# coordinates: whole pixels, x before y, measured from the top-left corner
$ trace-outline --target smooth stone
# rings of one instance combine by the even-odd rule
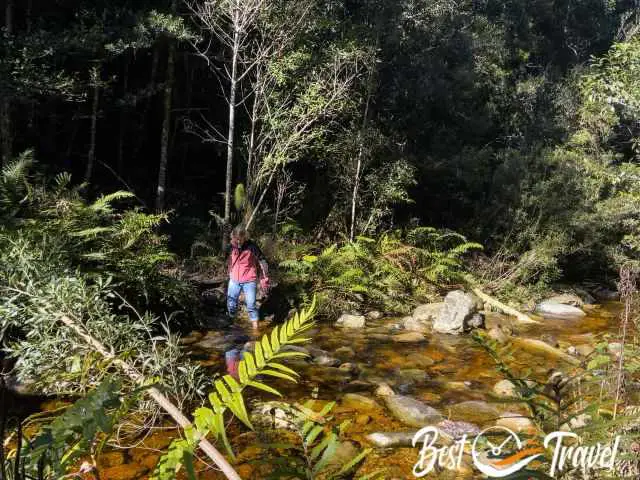
[[[337,349],[336,349],[334,353],[339,356],[351,358],[355,356],[355,351],[350,347],[345,346]]]
[[[416,369],[401,369],[398,371],[398,375],[401,379],[406,380],[417,383],[426,383],[429,379],[428,374],[424,370],[415,368]]]
[[[382,408],[380,404],[374,399],[366,396],[354,393],[346,393],[342,398],[342,404],[343,406],[352,408],[359,411],[364,410],[378,410]]]
[[[411,316],[407,316],[402,319],[401,322],[402,325],[405,330],[410,331],[425,333],[430,331],[433,325],[429,322],[419,320]]]
[[[449,414],[452,418],[462,420],[473,423],[482,424],[495,421],[496,419],[500,417],[500,411],[494,406],[484,401],[472,400],[452,405],[448,407]]]
[[[411,318],[420,322],[431,322],[435,321],[438,316],[444,305],[444,302],[439,302],[437,303],[433,303],[420,305],[414,309]]]
[[[415,427],[422,427],[429,424],[437,423],[443,419],[442,414],[432,407],[414,398],[402,395],[384,396],[385,403],[387,407],[396,418],[407,425]]]
[[[360,315],[353,315],[345,313],[340,316],[336,322],[336,325],[346,328],[352,328],[356,329],[365,327],[366,320],[364,316]]]
[[[540,340],[555,348],[559,348],[559,343],[556,337],[550,334],[545,334],[541,335]]]
[[[471,436],[473,435],[477,435],[482,432],[477,425],[463,421],[444,420],[437,424],[437,427],[441,434],[451,440],[455,440],[460,438],[465,435]]]
[[[622,351],[622,344],[618,342],[612,342],[607,345],[607,349],[609,353],[618,356]]]
[[[354,442],[348,441],[340,441],[336,447],[334,454],[330,458],[326,465],[327,470],[335,470],[343,467],[360,454],[360,450]]]
[[[494,386],[493,391],[497,396],[502,397],[517,397],[517,393],[516,386],[510,381],[505,379],[500,381]]]
[[[412,445],[413,438],[417,432],[417,430],[412,431],[394,432],[375,432],[367,435],[366,439],[375,446],[379,448],[384,448],[407,447]]]
[[[379,311],[375,310],[371,311],[369,311],[365,316],[367,320],[377,320],[383,317],[383,313]]]
[[[565,432],[578,430],[584,428],[591,422],[592,418],[591,416],[585,413],[582,413],[570,419],[568,422],[561,425],[560,430]]]
[[[415,353],[409,355],[406,360],[406,364],[416,368],[422,369],[430,367],[435,364],[435,361],[430,357],[423,354]]]
[[[540,354],[560,359],[566,362],[576,366],[580,364],[580,361],[574,357],[559,349],[555,348],[540,340],[516,337],[513,341],[514,346],[519,347],[533,353]]]
[[[395,393],[391,387],[388,384],[384,383],[380,383],[376,389],[374,394],[379,397],[386,397],[395,395]]]
[[[347,363],[342,363],[339,367],[339,369],[350,373],[354,373],[358,371],[358,366],[352,363],[346,362]]]
[[[362,426],[366,425],[371,421],[371,417],[368,415],[364,414],[360,414],[355,417],[355,424]]]
[[[497,327],[492,327],[488,332],[488,337],[493,340],[500,344],[506,344],[509,340],[508,336],[507,336],[501,328]]]
[[[339,359],[326,355],[320,355],[313,358],[313,363],[318,364],[316,365],[322,366],[333,367],[338,366],[342,363]]]
[[[609,289],[605,287],[598,287],[592,291],[593,296],[600,301],[616,301],[620,299],[619,292]]]
[[[382,342],[389,342],[392,340],[392,336],[388,334],[373,333],[373,334],[368,335],[368,338],[374,340]]]
[[[496,423],[499,426],[505,427],[516,433],[533,433],[536,431],[536,427],[530,418],[517,413],[509,412],[504,412]]]
[[[569,305],[577,307],[582,307],[585,302],[578,295],[571,293],[565,293],[556,295],[546,299],[542,302],[554,303],[559,304]]]
[[[472,329],[474,324],[478,324],[480,319],[472,319],[477,312],[476,298],[472,295],[459,290],[455,290],[448,293],[445,298],[444,304],[437,317],[433,325],[433,330],[440,333],[455,334],[455,335],[463,333]],[[481,322],[484,323],[483,317]],[[468,322],[472,321],[473,325]]]
[[[561,318],[571,318],[582,317],[586,315],[584,311],[577,307],[565,304],[543,301],[537,305],[535,310],[539,315]]]
[[[582,344],[584,345],[579,345],[575,347],[576,350],[579,355],[583,357],[587,357],[591,355],[595,350],[596,349],[592,346],[587,344]]]
[[[399,343],[415,343],[422,342],[426,341],[426,337],[422,334],[418,332],[408,332],[406,333],[399,334],[391,336],[393,341]]]

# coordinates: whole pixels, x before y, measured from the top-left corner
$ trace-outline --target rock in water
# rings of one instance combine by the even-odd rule
[[[443,418],[441,414],[435,408],[431,407],[420,401],[410,397],[402,395],[385,396],[383,398],[387,407],[396,418],[407,425],[415,427],[419,427],[440,422]]]
[[[517,397],[517,393],[516,386],[510,381],[505,379],[500,381],[494,386],[493,391],[497,396],[502,397]]]
[[[496,423],[499,426],[503,426],[516,433],[520,433],[522,432],[532,434],[536,431],[536,427],[530,418],[517,413],[509,412],[504,412]]]
[[[375,446],[381,448],[406,447],[412,445],[412,440],[418,430],[413,431],[397,432],[377,432],[367,435],[367,440]]]
[[[336,325],[347,328],[353,328],[357,329],[365,327],[365,317],[361,315],[353,315],[344,313],[340,316],[336,322]]]
[[[419,306],[414,309],[412,316],[415,319],[419,321],[428,322],[434,321],[436,319],[444,305],[443,301],[438,303],[424,304]]]
[[[544,302],[554,303],[574,306],[578,307],[582,307],[585,303],[582,298],[575,294],[571,293],[562,293],[564,294],[556,295],[544,300]]]
[[[485,424],[496,420],[500,415],[500,413],[496,407],[484,401],[466,401],[450,406],[449,411],[452,418],[459,419],[479,424]]]
[[[433,330],[440,333],[457,334],[463,333],[484,324],[484,317],[475,316],[477,313],[477,305],[476,298],[472,295],[459,290],[448,292],[443,306],[433,326]]]
[[[560,318],[578,318],[586,315],[584,311],[577,307],[569,305],[547,301],[543,301],[536,306],[536,313],[545,316]]]
[[[426,341],[426,337],[422,334],[418,332],[408,332],[392,336],[391,338],[394,342],[401,343],[415,343],[422,342]]]

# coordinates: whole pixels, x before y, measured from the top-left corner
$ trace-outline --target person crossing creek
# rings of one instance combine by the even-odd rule
[[[268,264],[264,255],[256,243],[249,239],[247,232],[243,226],[237,226],[232,231],[230,244],[227,249],[229,281],[227,292],[227,311],[229,316],[233,321],[237,311],[240,294],[244,292],[244,299],[253,330],[258,330],[259,313],[256,302],[259,287],[265,297],[270,289],[270,281],[268,273]]]

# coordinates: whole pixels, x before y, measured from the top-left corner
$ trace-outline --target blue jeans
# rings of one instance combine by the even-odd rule
[[[259,317],[259,313],[256,304],[257,282],[253,281],[241,283],[236,282],[233,280],[229,280],[227,296],[227,309],[230,316],[234,317],[236,313],[238,305],[238,299],[241,292],[243,292],[248,314],[251,321],[258,321]]]

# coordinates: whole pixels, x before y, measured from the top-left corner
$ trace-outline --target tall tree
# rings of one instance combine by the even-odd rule
[[[12,143],[13,143],[11,127],[11,107],[10,96],[5,92],[0,100],[0,165],[9,161],[12,157]],[[4,41],[7,45],[12,41],[13,31],[14,0],[6,0],[5,13],[4,37]]]

